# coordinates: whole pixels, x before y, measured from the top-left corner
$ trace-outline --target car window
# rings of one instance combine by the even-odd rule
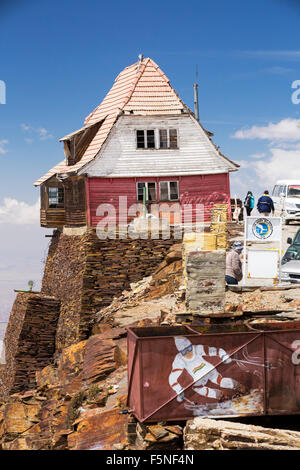
[[[300,198],[300,185],[290,185],[288,188],[288,196]]]
[[[300,229],[299,229],[294,238],[293,243],[294,244],[299,244],[300,246]]]

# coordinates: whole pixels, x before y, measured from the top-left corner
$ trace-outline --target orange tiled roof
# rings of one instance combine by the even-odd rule
[[[151,58],[147,58],[124,69],[117,77],[114,84],[102,102],[85,120],[84,125],[89,126],[102,120],[103,121],[97,133],[86,150],[80,161],[71,166],[67,166],[65,160],[54,167],[42,177],[34,183],[37,186],[41,184],[54,175],[58,173],[67,173],[77,171],[90,162],[98,153],[109,134],[118,117],[122,113],[130,113],[146,115],[156,114],[179,114],[183,111],[188,109],[180,99],[170,84],[168,79],[155,62]]]

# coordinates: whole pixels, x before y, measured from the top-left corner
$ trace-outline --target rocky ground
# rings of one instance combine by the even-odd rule
[[[87,340],[81,341],[64,348],[53,363],[36,373],[36,389],[13,394],[0,405],[0,441],[2,450],[27,450],[50,449],[54,450],[131,449],[239,449],[259,448],[263,449],[300,448],[300,433],[295,431],[281,431],[274,429],[259,428],[240,424],[197,418],[187,423],[159,423],[148,425],[139,424],[127,411],[127,326],[155,326],[178,323],[178,315],[184,311],[184,294],[181,252],[181,245],[174,245],[153,274],[134,284],[120,296],[115,298],[109,306],[102,309],[95,315],[90,325],[91,334]],[[262,314],[278,321],[297,319],[300,311],[300,288],[292,286],[282,289],[260,288],[246,292],[227,290],[225,322],[231,318],[261,322]]]

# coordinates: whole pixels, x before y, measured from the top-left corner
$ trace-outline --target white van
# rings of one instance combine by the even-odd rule
[[[275,212],[275,216],[279,216],[283,218],[284,223],[288,224],[290,220],[300,220],[300,180],[278,180],[273,188],[272,197],[274,204]]]

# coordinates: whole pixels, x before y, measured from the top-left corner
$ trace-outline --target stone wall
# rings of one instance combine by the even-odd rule
[[[176,240],[172,239],[161,240],[143,239],[115,239],[99,240],[94,229],[92,229],[82,235],[68,236],[58,231],[54,232],[49,248],[40,295],[29,293],[19,293],[12,309],[5,339],[7,362],[6,366],[0,370],[0,374],[2,394],[29,389],[35,386],[35,372],[53,362],[62,349],[89,337],[91,321],[99,310],[108,305],[134,282],[152,274]]]
[[[188,253],[186,265],[187,280],[186,285],[186,303],[188,312],[194,315],[214,315],[223,314],[225,309],[225,259],[226,255],[225,250],[216,250],[214,251],[195,251]]]
[[[59,318],[56,342],[57,352],[74,343],[86,339],[89,335],[90,322],[98,311],[111,303],[114,297],[118,297],[125,290],[129,288],[130,284],[152,274],[163,259],[171,246],[178,241],[172,238],[164,240],[140,239],[111,239],[101,240],[96,235],[96,231],[92,229],[81,236],[70,236],[57,232],[53,235],[45,268],[41,293],[57,297],[61,303],[61,313]]]
[[[5,345],[6,361],[5,366],[1,368],[1,375],[0,394],[5,396],[9,392],[14,392],[35,387],[35,372],[43,368],[51,363],[55,349],[55,340],[57,324],[60,308],[60,304],[58,300],[52,297],[29,293],[18,293],[11,312],[4,341]]]

